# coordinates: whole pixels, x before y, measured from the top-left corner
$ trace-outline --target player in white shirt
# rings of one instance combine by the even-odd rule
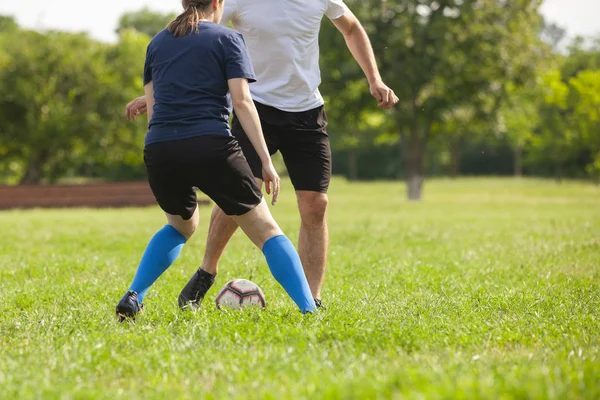
[[[380,107],[388,110],[399,101],[396,95],[382,81],[368,36],[358,20],[342,0],[226,0],[222,24],[232,23],[234,29],[242,33],[246,42],[257,80],[250,85],[251,94],[257,108],[270,153],[281,152],[296,193],[301,220],[298,249],[316,306],[321,306],[321,291],[326,267],[328,244],[328,231],[326,217],[328,202],[327,193],[331,177],[331,150],[323,99],[319,91],[321,81],[318,38],[322,19],[326,15],[344,36],[349,49],[365,74],[370,86],[370,91]],[[212,284],[218,268],[218,261],[238,225],[216,206],[212,214],[203,263],[179,295],[179,306],[197,308]],[[255,177],[260,180],[263,175],[260,160],[236,117],[232,121],[232,132],[237,138]],[[131,119],[146,112],[145,99],[141,97],[127,104],[127,116]]]

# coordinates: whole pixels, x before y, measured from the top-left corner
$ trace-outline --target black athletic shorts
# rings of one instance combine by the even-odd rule
[[[272,156],[277,150],[281,152],[291,180],[295,190],[312,191],[316,192],[327,193],[331,178],[331,154],[330,141],[327,131],[327,118],[323,106],[304,112],[287,112],[255,102],[268,148]],[[232,123],[232,133],[237,138],[255,177],[262,179],[262,163],[235,114]]]
[[[228,215],[242,215],[251,210],[262,201],[262,194],[254,178],[237,140],[233,136],[217,135],[209,135],[180,140],[155,143],[146,146],[144,150],[144,159],[151,189],[160,207],[168,214],[178,215],[187,221],[192,217],[197,207],[197,200],[195,188],[197,188],[208,196]]]

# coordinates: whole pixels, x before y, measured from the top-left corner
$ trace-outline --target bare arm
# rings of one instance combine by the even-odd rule
[[[385,109],[391,108],[398,100],[393,91],[383,83],[377,65],[375,57],[369,37],[359,21],[351,11],[347,10],[341,17],[332,21],[336,27],[343,35],[347,45],[351,53],[362,69],[370,85],[371,93],[379,103],[379,106]]]
[[[270,156],[268,150],[262,131],[260,120],[250,93],[248,81],[242,78],[228,79],[228,84],[231,95],[233,106],[236,114],[243,128],[260,158],[263,164],[267,164],[271,162]]]
[[[270,155],[264,138],[260,121],[257,111],[251,96],[247,79],[243,78],[228,79],[229,92],[230,90],[233,105],[236,115],[240,122],[246,134],[261,160],[263,168],[263,177],[266,184],[267,193],[271,193],[270,184],[273,183],[273,205],[277,200],[279,189],[279,177],[274,169]]]
[[[332,21],[336,27],[344,36],[347,45],[351,53],[358,63],[365,74],[370,85],[381,80],[381,77],[377,65],[374,53],[368,35],[354,14],[349,9],[344,15],[339,18]]]
[[[152,118],[153,112],[153,108],[155,101],[154,96],[154,92],[153,83],[152,81],[147,84],[144,87],[146,107],[147,107],[147,114],[148,122],[150,122]]]

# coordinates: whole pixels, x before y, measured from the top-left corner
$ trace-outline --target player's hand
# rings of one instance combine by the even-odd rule
[[[127,120],[135,120],[136,116],[144,115],[147,111],[147,105],[146,100],[144,95],[133,100],[127,104],[126,109],[126,116]]]
[[[262,171],[263,173],[263,177],[267,194],[272,194],[272,205],[276,204],[278,198],[280,187],[280,178],[273,165],[271,161],[267,163],[263,163],[263,167]]]
[[[379,102],[378,106],[386,110],[391,108],[398,103],[399,99],[392,90],[381,81],[377,81],[370,85],[370,92],[373,97]]]

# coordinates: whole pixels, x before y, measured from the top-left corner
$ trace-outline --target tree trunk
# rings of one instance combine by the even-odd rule
[[[47,151],[37,155],[31,158],[28,164],[26,172],[22,178],[19,183],[20,185],[33,184],[39,184],[41,181],[43,168],[47,161],[48,155]]]
[[[523,173],[522,168],[522,155],[523,149],[521,145],[516,145],[514,151],[514,173],[515,177],[522,177]]]
[[[456,179],[460,173],[460,143],[455,143],[451,146],[450,155],[450,175],[452,179]]]
[[[355,149],[350,149],[348,153],[348,168],[349,180],[352,181],[356,181],[358,178],[358,171],[357,158]]]
[[[420,175],[413,175],[407,178],[407,194],[408,200],[413,201],[420,201],[422,197],[422,188],[424,180],[424,176]]]
[[[28,170],[18,184],[22,185],[35,184],[39,184],[41,180],[41,169],[40,169],[35,166],[29,166]]]
[[[563,175],[563,170],[562,161],[558,161],[558,162],[555,169],[555,179],[556,183],[562,183]]]
[[[556,183],[561,183],[564,175],[563,166],[563,156],[564,149],[560,146],[559,146],[556,152],[557,156],[555,167],[555,179]]]
[[[422,196],[422,189],[424,178],[424,149],[425,151],[424,141],[417,132],[412,132],[407,141],[403,144],[405,167],[405,175],[407,187],[407,196],[409,201],[420,201]]]

